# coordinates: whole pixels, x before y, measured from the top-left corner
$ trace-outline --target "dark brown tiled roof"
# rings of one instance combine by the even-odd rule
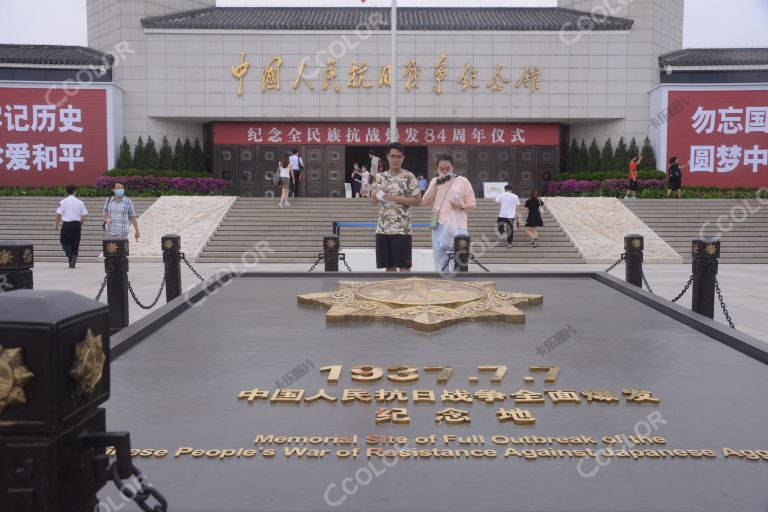
[[[692,48],[677,51],[660,56],[659,61],[662,69],[669,65],[676,67],[719,66],[735,66],[768,65],[768,48]]]
[[[389,9],[383,8],[348,7],[331,8],[229,7],[217,7],[184,12],[141,20],[144,28],[151,29],[264,30],[351,30],[375,23],[368,20],[383,20],[377,24],[380,30],[389,30]],[[526,31],[627,30],[633,26],[633,20],[614,17],[591,19],[589,13],[564,8],[398,8],[398,28],[403,30]]]
[[[104,66],[111,67],[112,57],[90,48],[79,46],[0,44],[0,66],[4,63],[9,64],[59,65]]]

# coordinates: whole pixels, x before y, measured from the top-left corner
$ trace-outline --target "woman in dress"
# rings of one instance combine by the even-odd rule
[[[279,179],[278,184],[281,188],[281,194],[280,201],[278,205],[279,209],[290,205],[287,200],[289,192],[289,186],[294,179],[293,172],[287,152],[282,158],[279,164],[278,173],[279,171]]]
[[[681,168],[689,166],[686,164],[682,166],[679,165],[677,156],[672,156],[669,161],[669,165],[667,175],[668,188],[667,197],[670,197],[671,192],[676,191],[678,198],[682,198],[682,175]]]
[[[358,162],[354,162],[353,167],[353,171],[351,177],[352,197],[359,198],[361,189],[362,181],[362,174]]]
[[[527,218],[525,224],[527,234],[532,240],[530,247],[537,247],[538,235],[538,229],[543,226],[543,221],[541,215],[540,208],[544,208],[544,203],[539,197],[538,192],[534,190],[530,192],[529,199],[525,202],[525,207],[528,211]]]
[[[361,197],[365,198],[369,196],[370,182],[370,173],[366,166],[362,166],[361,179]]]

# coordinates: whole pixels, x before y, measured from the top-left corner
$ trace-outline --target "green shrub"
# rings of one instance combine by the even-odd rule
[[[115,168],[104,173],[104,176],[109,176],[113,177],[118,176],[147,176],[170,177],[182,177],[186,178],[205,177],[212,177],[206,172],[183,171],[177,170],[165,170],[143,169],[127,168],[129,169]]]
[[[564,181],[573,179],[578,180],[584,180],[591,181],[598,180],[600,181],[608,179],[620,179],[627,178],[628,171],[620,171],[596,172],[563,173],[555,177],[555,181]],[[662,180],[666,179],[666,174],[662,171],[638,171],[638,179],[643,180],[653,179]]]

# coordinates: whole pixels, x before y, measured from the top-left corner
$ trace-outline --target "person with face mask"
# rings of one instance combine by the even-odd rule
[[[131,223],[135,229],[135,239],[138,241],[140,237],[140,233],[133,201],[125,196],[125,188],[123,184],[119,183],[115,183],[113,190],[113,195],[105,201],[103,212],[105,221],[104,228],[107,234],[113,236],[128,236]]]
[[[433,253],[436,272],[453,271],[453,261],[447,267],[449,260],[448,251],[452,250],[453,243],[452,239],[445,247],[445,230],[450,230],[454,235],[467,235],[467,214],[476,207],[475,195],[471,184],[467,178],[454,174],[454,160],[450,154],[440,154],[437,158],[438,176],[432,179],[422,199],[422,204],[426,206],[432,206],[433,213],[432,230]]]

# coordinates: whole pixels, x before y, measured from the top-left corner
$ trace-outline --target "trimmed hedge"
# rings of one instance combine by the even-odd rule
[[[173,178],[173,177],[192,178],[211,178],[210,174],[206,172],[183,171],[173,170],[158,170],[146,169],[124,168],[114,168],[104,173],[104,176],[110,177],[117,176],[151,176]]]
[[[588,181],[614,179],[627,179],[628,171],[609,171],[607,172],[587,172],[563,173],[555,177],[556,181],[578,180],[583,181]],[[638,180],[666,180],[666,173],[662,171],[653,170],[651,171],[638,171]]]
[[[155,197],[165,195],[224,195],[228,186],[226,181],[212,178],[194,178],[143,176],[136,176],[114,177],[110,176],[97,178],[96,186],[86,185],[78,186],[77,193],[78,197],[102,197],[110,195],[115,182],[123,183],[127,190],[127,194],[132,197]],[[0,187],[0,196],[46,196],[63,197],[67,195],[64,186],[44,187]]]
[[[546,194],[548,196],[583,197],[624,197],[629,183],[629,179],[609,179],[605,180],[581,180],[553,181],[549,183]],[[728,199],[732,198],[741,199],[757,198],[758,189],[744,188],[724,189],[712,187],[683,187],[683,197],[688,198],[715,199]],[[649,180],[638,180],[638,189],[637,198],[666,198],[666,187],[664,181],[651,179]],[[761,197],[768,198],[768,190],[760,189]]]

